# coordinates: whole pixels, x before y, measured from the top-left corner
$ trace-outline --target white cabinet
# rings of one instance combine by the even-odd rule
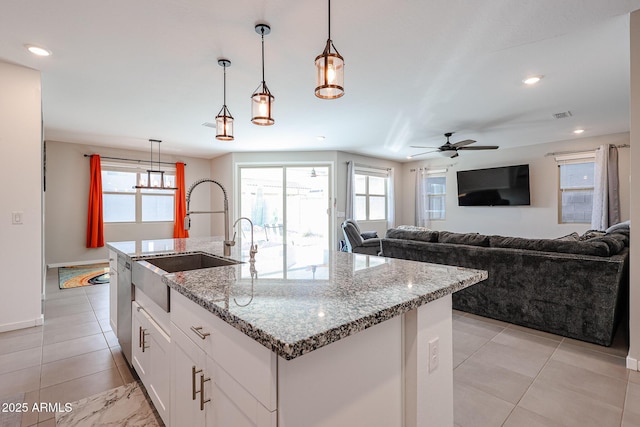
[[[134,300],[132,306],[132,365],[138,374],[157,410],[166,425],[170,426],[170,417],[171,377],[170,373],[171,365],[171,339],[145,310]]]
[[[118,264],[117,253],[111,249],[109,252],[109,272],[110,282],[109,287],[110,317],[110,325],[115,334],[117,332],[117,293],[118,279]]]
[[[172,366],[172,421],[181,425],[217,427],[275,427],[277,423],[276,375],[277,371],[275,354],[181,295],[172,291],[171,298],[171,333],[174,348]]]

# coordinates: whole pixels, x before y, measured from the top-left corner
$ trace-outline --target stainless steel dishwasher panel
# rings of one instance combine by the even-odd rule
[[[132,285],[131,258],[118,254],[118,261],[117,308],[117,329],[116,334],[126,360],[131,366],[132,344],[132,320],[131,303],[134,299],[134,290]]]

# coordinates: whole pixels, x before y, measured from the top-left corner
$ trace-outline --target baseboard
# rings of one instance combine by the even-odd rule
[[[43,325],[43,315],[40,315],[40,317],[31,320],[19,322],[11,323],[4,324],[0,325],[0,332],[4,332],[33,327]]]
[[[626,368],[634,371],[638,371],[639,363],[638,365],[638,360],[629,356],[627,356],[626,361]]]
[[[71,266],[82,265],[86,265],[102,263],[108,263],[108,259],[102,259],[98,260],[81,261],[73,262],[69,262],[57,263],[47,264],[47,269],[55,268]]]

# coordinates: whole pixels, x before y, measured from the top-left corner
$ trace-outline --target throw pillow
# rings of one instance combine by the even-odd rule
[[[555,239],[555,240],[564,241],[579,241],[580,239],[580,235],[576,232],[574,232],[569,234]]]
[[[629,230],[630,228],[630,220],[628,220],[614,225],[608,228],[606,231],[607,234],[617,230]]]
[[[584,233],[584,234],[580,236],[579,241],[583,241],[598,237],[601,237],[605,235],[604,231],[593,230],[589,230]]]
[[[366,231],[362,233],[361,232],[361,237],[365,240],[371,239],[374,238],[378,238],[377,232],[375,231]]]
[[[438,231],[425,230],[415,229],[403,228],[397,227],[399,228],[392,228],[387,230],[385,238],[397,239],[414,240],[428,242],[437,242],[439,233]]]

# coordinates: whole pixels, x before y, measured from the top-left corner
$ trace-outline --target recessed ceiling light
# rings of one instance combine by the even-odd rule
[[[408,159],[412,159],[414,157],[410,155],[409,155],[405,157]]]
[[[39,56],[49,56],[51,55],[51,51],[43,47],[34,45],[26,44],[28,45],[25,45],[26,49],[33,54]]]
[[[319,135],[315,137],[317,138],[316,139],[319,141],[323,141],[327,138],[325,136]]]
[[[576,129],[572,132],[575,134],[582,134],[584,131],[584,129]]]
[[[524,83],[528,85],[532,85],[538,83],[543,77],[542,75],[539,75],[535,76],[531,76],[524,79],[523,82]]]

